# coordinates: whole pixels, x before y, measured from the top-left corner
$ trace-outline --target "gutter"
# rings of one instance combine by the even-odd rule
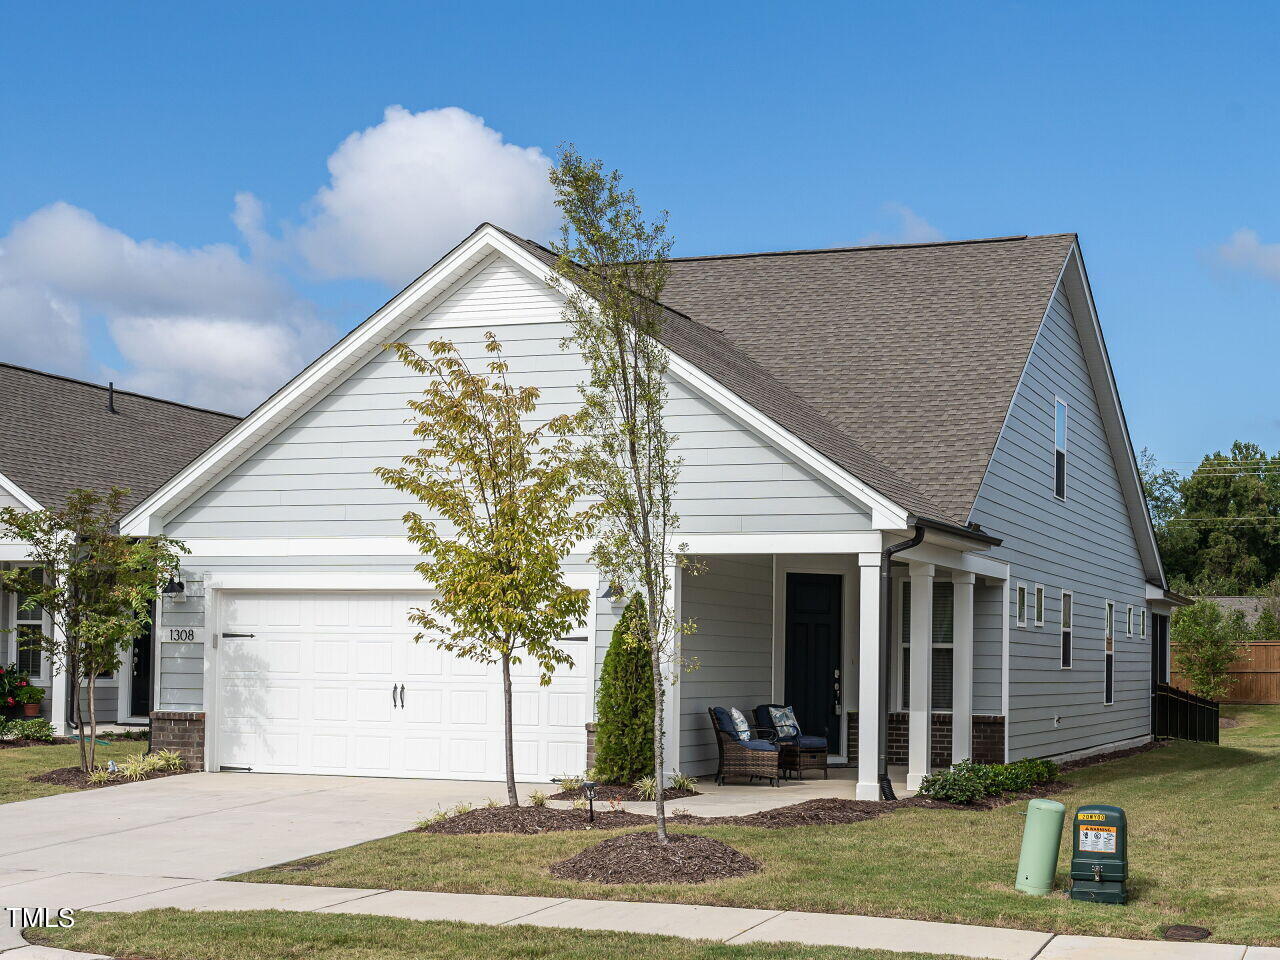
[[[912,516],[908,516],[909,523],[913,524],[917,530],[924,528],[967,538],[991,547],[1002,545],[1002,539],[985,533],[978,524],[974,523],[964,525]]]
[[[887,729],[890,698],[891,672],[889,668],[891,652],[891,623],[892,585],[891,566],[894,555],[919,545],[924,541],[926,526],[931,526],[931,522],[915,520],[914,533],[911,538],[884,549],[881,554],[880,575],[880,677],[878,710],[879,722],[878,763],[878,778],[882,800],[897,800],[888,773],[887,747],[888,733]]]

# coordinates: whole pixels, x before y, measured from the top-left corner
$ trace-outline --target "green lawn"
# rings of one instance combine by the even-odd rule
[[[61,768],[79,765],[79,745],[72,743],[10,748],[0,748],[0,804],[69,792],[72,788],[53,784],[29,782],[28,777]],[[120,741],[105,745],[99,743],[96,750],[97,762],[104,763],[108,760],[119,761],[127,755],[142,753],[146,748],[146,741]]]
[[[155,960],[415,960],[430,958],[437,960],[536,960],[543,957],[558,960],[807,960],[959,960],[953,957],[873,950],[869,951],[787,944],[731,945],[661,936],[567,930],[527,926],[499,927],[336,914],[304,914],[274,911],[190,913],[172,909],[129,914],[79,914],[74,927],[60,930],[29,930],[26,935],[33,943],[124,958]]]
[[[453,836],[407,833],[333,852],[303,872],[270,868],[240,878],[260,882],[696,903],[891,916],[1141,938],[1157,937],[1159,927],[1173,922],[1208,926],[1219,941],[1280,945],[1280,708],[1234,708],[1243,725],[1223,733],[1223,746],[1177,743],[1149,753],[1072,772],[1073,788],[1057,796],[1071,809],[1085,802],[1120,804],[1130,816],[1131,904],[1121,907],[1075,903],[1059,892],[1045,898],[1027,897],[1011,889],[1023,822],[1021,803],[985,813],[912,809],[854,825],[770,830],[736,827],[698,827],[696,832],[724,840],[765,864],[758,875],[694,886],[664,885],[615,886],[575,883],[550,876],[547,867],[599,840],[605,833],[564,833],[535,836]],[[1064,888],[1069,864],[1069,836],[1064,835],[1058,886]]]

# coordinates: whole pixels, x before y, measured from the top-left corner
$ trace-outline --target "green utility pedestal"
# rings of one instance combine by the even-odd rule
[[[1071,866],[1072,885],[1070,895],[1072,899],[1100,903],[1122,904],[1127,901],[1127,824],[1124,810],[1114,806],[1098,804],[1083,806],[1078,809],[1073,822],[1073,854]]]
[[[1052,890],[1065,814],[1065,806],[1057,801],[1045,799],[1033,799],[1028,804],[1015,888],[1024,893],[1040,896],[1046,895]]]

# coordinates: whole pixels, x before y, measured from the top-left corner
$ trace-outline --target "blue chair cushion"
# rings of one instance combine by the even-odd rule
[[[776,752],[778,748],[775,744],[765,740],[751,739],[742,741],[742,745],[748,749],[760,751]]]
[[[722,707],[717,706],[712,708],[718,728],[724,733],[737,737],[737,732],[728,711]]]

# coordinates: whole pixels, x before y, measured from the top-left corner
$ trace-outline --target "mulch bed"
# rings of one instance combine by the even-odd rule
[[[651,798],[641,797],[633,786],[609,785],[599,785],[596,789],[596,801],[616,800],[622,802],[653,802]],[[570,800],[585,798],[585,791],[579,788],[574,790],[563,790],[548,797],[554,800]],[[680,790],[667,789],[664,793],[665,800],[680,799],[700,795],[700,791],[684,789]]]
[[[669,834],[669,843],[661,843],[656,834],[645,832],[611,837],[551,866],[549,871],[558,878],[610,884],[652,883],[696,883],[748,875],[759,871],[762,867],[757,861],[715,839],[689,834]]]
[[[1069,761],[1060,765],[1060,770],[1065,772],[1080,769],[1109,761],[1127,758],[1167,746],[1170,741],[1162,741],[1154,740],[1139,746]]]
[[[28,739],[22,739],[0,740],[0,749],[19,748],[34,746],[50,746],[54,745],[72,743],[71,739],[61,738],[56,738],[52,741]]]
[[[91,784],[88,780],[88,774],[78,767],[65,767],[29,777],[29,782],[47,783],[79,789],[92,789],[132,782],[124,779],[113,780],[105,784]],[[189,773],[187,770],[168,770],[164,771],[154,771],[143,779],[150,780]]]
[[[594,823],[589,823],[587,811],[532,806],[499,806],[478,808],[419,828],[420,832],[457,835],[502,833],[521,834],[537,834],[556,831],[618,828],[636,826],[651,826],[653,821],[651,817],[622,811],[597,810]]]

